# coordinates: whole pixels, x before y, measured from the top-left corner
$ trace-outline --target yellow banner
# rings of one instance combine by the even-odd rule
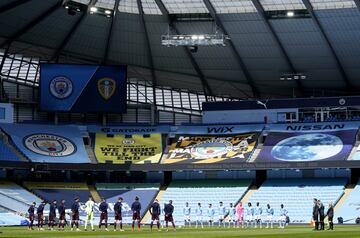
[[[131,161],[132,163],[139,164],[145,163],[146,160],[150,163],[158,163],[161,157],[162,151],[162,147],[161,134],[152,134],[148,137],[144,137],[143,135],[134,134],[131,138],[127,138],[123,135],[113,135],[113,137],[108,137],[107,134],[96,134],[95,154],[97,159],[99,163],[105,163],[105,161],[113,161],[113,163],[121,164],[127,161]]]

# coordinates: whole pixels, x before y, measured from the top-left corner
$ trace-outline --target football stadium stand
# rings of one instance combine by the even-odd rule
[[[79,197],[82,202],[87,201],[89,196],[91,195],[88,189],[88,186],[84,183],[57,183],[43,182],[39,183],[35,182],[25,182],[24,185],[35,194],[41,198],[47,201],[58,200],[65,199],[66,203],[66,207],[70,207],[73,202],[75,197]]]
[[[2,209],[0,209],[0,226],[8,226],[21,225],[22,223],[25,219],[24,217],[18,215],[11,212],[8,212]]]
[[[343,218],[343,222],[345,223],[349,223],[354,224],[355,221],[357,217],[360,217],[360,181],[355,187],[341,206],[340,206],[338,210],[335,210],[335,220],[336,222],[336,218],[341,217]]]
[[[313,198],[317,198],[321,200],[326,208],[327,209],[329,202],[336,204],[344,192],[345,185],[347,181],[346,179],[323,179],[320,178],[316,179],[270,179],[264,182],[261,187],[250,196],[247,201],[242,202],[251,202],[254,206],[258,201],[264,209],[268,203],[273,207],[275,212],[274,216],[279,217],[280,204],[284,204],[285,208],[288,212],[288,215],[292,223],[307,223],[310,221],[312,212]]]
[[[167,188],[160,201],[160,205],[162,206],[170,200],[173,200],[173,204],[175,209],[173,216],[175,221],[179,224],[183,224],[183,208],[187,201],[192,209],[191,214],[194,220],[196,216],[195,211],[197,203],[201,203],[205,213],[209,203],[212,203],[217,215],[217,209],[221,200],[226,207],[231,203],[236,204],[249,188],[251,181],[249,180],[193,180],[191,181],[173,181]]]
[[[121,184],[109,183],[103,184],[105,183],[97,183],[96,186],[97,190],[101,197],[104,197],[108,203],[113,204],[116,202],[119,197],[121,197],[124,199],[123,206],[123,219],[126,223],[130,222],[131,218],[131,205],[137,195],[139,198],[142,205],[141,214],[142,217],[148,209],[149,206],[155,198],[159,190],[160,184],[154,183],[155,184],[147,183],[127,183]],[[110,217],[114,217],[111,214]]]
[[[41,203],[41,199],[40,199],[25,189],[14,183],[6,181],[1,181],[0,184],[0,206],[17,213],[22,214],[26,214],[28,209],[28,208],[32,202],[36,202],[37,204]]]

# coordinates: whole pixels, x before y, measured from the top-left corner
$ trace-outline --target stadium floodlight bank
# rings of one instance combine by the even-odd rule
[[[189,35],[173,35],[167,34],[161,36],[161,44],[168,47],[173,46],[211,46],[215,45],[222,46],[226,46],[226,42],[230,38],[226,35],[222,34],[211,34]]]

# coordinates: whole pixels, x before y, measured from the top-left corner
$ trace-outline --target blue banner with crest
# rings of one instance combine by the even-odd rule
[[[43,111],[58,111],[81,112],[126,112],[126,86],[127,70],[126,66],[107,66],[85,65],[57,64],[41,64],[40,69],[40,109]]]
[[[62,126],[49,125],[15,124],[0,124],[0,128],[6,132],[11,138],[16,147],[29,159],[33,162],[58,163],[91,163],[88,156],[78,127],[74,125]]]

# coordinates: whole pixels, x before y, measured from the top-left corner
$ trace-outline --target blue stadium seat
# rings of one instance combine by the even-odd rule
[[[262,186],[250,196],[247,202],[254,204],[258,201],[264,209],[268,202],[274,209],[275,213],[275,217],[279,217],[280,204],[284,204],[285,208],[288,212],[291,222],[296,223],[309,223],[312,216],[313,197],[321,200],[326,208],[330,202],[335,204],[340,198],[344,192],[344,187],[347,181],[346,179],[317,179],[270,179],[264,182]]]
[[[120,196],[124,199],[123,206],[123,222],[130,222],[132,217],[131,216],[131,212],[130,208],[132,203],[137,195],[140,199],[140,203],[142,204],[141,217],[143,217],[152,201],[154,200],[159,190],[160,185],[158,184],[124,184],[100,184],[100,183],[96,185],[98,193],[107,200],[108,203],[114,204]],[[111,217],[113,213],[111,210],[111,214],[109,213]]]
[[[27,213],[27,211],[29,207],[32,202],[36,202],[37,204],[41,203],[41,199],[40,199],[25,189],[13,183],[5,181],[1,181],[0,184],[0,206],[1,206],[15,212],[23,214]]]
[[[16,214],[10,212],[0,211],[0,226],[12,226],[21,225],[22,221],[26,219],[25,218]]]
[[[344,221],[344,223],[349,223],[354,224],[357,217],[360,217],[360,182],[359,182],[349,195],[345,201],[337,211],[335,211],[335,222],[338,217],[342,217]]]
[[[169,200],[173,200],[174,210],[173,216],[176,223],[183,224],[183,208],[187,201],[192,209],[191,214],[192,220],[194,221],[196,216],[195,211],[197,203],[201,203],[204,210],[204,220],[206,216],[206,210],[210,202],[214,206],[217,215],[217,209],[220,201],[222,201],[227,208],[230,203],[236,204],[249,188],[250,180],[242,181],[236,181],[218,180],[214,181],[210,180],[209,180],[199,182],[193,181],[177,181],[170,184],[161,199],[160,204],[162,208]]]

